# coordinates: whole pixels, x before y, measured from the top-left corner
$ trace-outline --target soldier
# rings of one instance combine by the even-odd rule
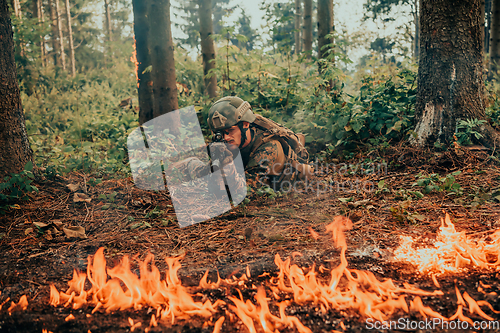
[[[296,180],[304,180],[312,174],[312,169],[308,164],[308,154],[303,145],[303,136],[295,133],[269,119],[253,113],[250,104],[237,97],[231,96],[219,99],[210,108],[207,121],[212,133],[213,142],[210,150],[218,150],[218,156],[223,156],[221,166],[228,165],[239,152],[243,162],[247,182],[255,186],[270,186],[277,191],[281,189],[284,182],[290,183]],[[183,162],[188,175],[193,179],[205,175],[209,172],[209,166],[195,158]],[[247,186],[234,170],[226,173],[226,180],[229,176],[232,181],[240,186]]]

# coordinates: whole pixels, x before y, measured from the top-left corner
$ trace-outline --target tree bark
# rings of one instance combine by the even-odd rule
[[[66,70],[66,60],[64,46],[64,40],[62,28],[61,15],[59,4],[59,0],[54,0],[55,4],[56,20],[57,29],[59,38],[58,39],[59,42],[60,56],[61,63],[63,70]]]
[[[491,14],[492,0],[486,0],[485,5],[485,10],[486,20],[485,24],[484,49],[484,53],[487,54],[489,53],[490,29],[491,31]]]
[[[39,24],[43,25],[45,21],[44,17],[42,0],[36,0],[35,5],[36,3],[36,13]],[[41,55],[42,67],[46,67],[46,53],[45,38],[42,34],[40,37],[40,45]]]
[[[69,45],[70,57],[71,73],[73,77],[76,75],[76,71],[75,58],[73,40],[73,35],[71,23],[71,17],[69,0],[65,0],[66,18],[68,34]]]
[[[492,78],[498,75],[498,68],[500,61],[500,0],[492,0],[492,20],[491,29],[490,48],[489,77]]]
[[[486,23],[485,16],[485,12],[486,0],[480,0],[480,24],[482,25],[481,34],[481,41],[482,45],[481,48],[483,51],[484,53],[485,45],[485,41],[484,43],[485,37],[485,21]]]
[[[171,33],[170,12],[170,0],[151,0],[149,10],[150,26],[155,27],[150,34],[152,68],[154,101],[153,116],[155,118],[159,116],[178,109],[178,103],[175,71],[174,50]],[[179,134],[180,123],[180,119],[173,119],[171,126],[171,132],[175,135]]]
[[[333,0],[318,0],[318,7],[317,11],[318,19],[318,59],[325,59],[328,57],[330,48],[326,46],[333,43],[333,38],[327,38],[327,34],[328,35],[334,32],[333,9]]]
[[[295,52],[294,52],[297,56],[301,51],[301,0],[295,0],[295,37]]]
[[[210,98],[215,98],[217,95],[217,79],[215,73],[211,73],[211,77],[208,78],[209,71],[216,68],[215,59],[215,53],[214,42],[212,38],[213,33],[212,10],[212,0],[199,0],[199,14],[200,28],[201,48],[203,61],[204,79],[205,88],[206,92]]]
[[[56,0],[48,0],[48,4],[49,8],[51,23],[51,40],[53,57],[54,65],[56,66],[60,66],[61,64],[59,55],[61,51],[60,49],[60,45],[58,41],[58,36],[59,36],[57,28],[57,17],[55,9],[54,1],[58,1]]]
[[[413,56],[415,61],[418,61],[419,50],[420,36],[420,25],[419,4],[419,0],[414,0],[414,14],[415,32],[413,50]]]
[[[484,26],[481,21],[481,5],[480,0],[459,1],[449,0],[421,0],[420,9],[421,38],[417,96],[415,118],[416,122],[414,144],[421,146],[431,146],[435,144],[448,144],[452,141],[458,120],[470,119],[485,119],[484,86],[483,78],[482,33]],[[483,124],[476,130],[485,136],[479,141],[485,146],[498,145],[498,134],[487,124]]]
[[[32,151],[29,144],[21,102],[19,88],[17,80],[16,65],[14,59],[14,51],[13,32],[8,7],[6,1],[0,1],[0,180],[12,173],[17,173],[22,170],[28,161],[32,161]]]
[[[20,4],[19,0],[12,0],[12,5],[14,12],[15,16],[18,18],[20,18],[21,14]]]
[[[312,0],[304,0],[304,41],[303,45],[304,51],[307,55],[307,58],[311,58],[312,52]]]
[[[137,62],[136,67],[138,83],[139,113],[139,122],[141,125],[150,120],[153,119],[153,84],[151,71],[145,72],[146,68],[151,66],[151,59],[149,47],[149,37],[150,29],[147,14],[148,0],[133,0],[134,26],[136,57]]]
[[[109,0],[104,0],[105,4],[105,11],[106,27],[107,31],[108,41],[112,42],[112,36],[111,19],[109,5]]]

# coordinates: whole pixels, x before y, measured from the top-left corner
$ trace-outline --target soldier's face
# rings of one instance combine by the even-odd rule
[[[224,136],[224,140],[230,145],[238,147],[240,145],[241,141],[241,132],[238,126],[233,126],[223,131]]]
[[[230,145],[235,147],[232,148],[236,148],[240,146],[242,138],[240,128],[236,125],[235,125],[223,131],[224,136],[224,140]],[[249,123],[247,122],[243,122],[243,126],[244,128],[248,128],[249,127]]]

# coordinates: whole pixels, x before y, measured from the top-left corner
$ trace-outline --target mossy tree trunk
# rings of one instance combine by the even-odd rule
[[[313,34],[312,27],[312,0],[304,0],[304,38],[303,49],[309,59],[311,57],[312,49],[312,38]]]
[[[484,95],[482,37],[484,25],[481,21],[481,0],[456,1],[452,0],[421,0],[420,7],[420,23],[421,31],[417,97],[415,119],[416,123],[414,143],[420,146],[432,146],[436,144],[448,144],[452,141],[458,120],[475,119],[485,119],[485,106]],[[484,136],[479,142],[488,146],[499,145],[498,133],[488,124],[484,124],[475,129]]]
[[[212,4],[212,0],[199,0],[199,16],[200,28],[201,48],[203,61],[204,79],[205,88],[207,95],[211,98],[215,98],[217,95],[217,78],[215,73],[211,73],[209,78],[207,76],[210,71],[216,68],[215,59],[215,50],[213,38]]]
[[[149,120],[153,119],[153,81],[151,71],[145,71],[151,64],[151,59],[149,47],[149,40],[150,28],[148,20],[147,11],[149,0],[133,0],[134,27],[137,67],[138,92],[139,106],[139,122],[141,125]]]
[[[151,0],[149,10],[150,26],[155,28],[150,30],[150,46],[152,65],[153,87],[154,100],[153,117],[156,117],[178,109],[178,103],[175,68],[174,53],[174,49],[171,32],[170,13],[170,0]],[[170,125],[170,132],[174,134],[179,134],[180,123],[180,119],[175,118]]]
[[[10,175],[11,172],[16,173],[20,172],[24,167],[28,161],[32,161],[32,151],[30,147],[26,131],[24,116],[21,103],[15,63],[14,58],[14,51],[13,32],[10,19],[10,15],[6,1],[0,1],[0,178],[2,183],[4,177]]]
[[[500,61],[500,0],[492,0],[492,16],[491,20],[490,41],[490,51],[489,74],[490,78],[491,78],[498,74],[499,65]]]
[[[294,37],[295,41],[295,50],[294,52],[297,56],[301,51],[301,0],[295,0],[295,19],[294,23],[295,33]]]

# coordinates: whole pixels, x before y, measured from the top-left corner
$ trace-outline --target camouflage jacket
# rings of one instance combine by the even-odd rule
[[[280,141],[273,139],[262,142],[264,130],[250,126],[251,141],[247,146],[239,150],[245,170],[245,176],[246,180],[242,177],[238,177],[238,173],[231,173],[225,176],[229,177],[232,184],[237,184],[238,187],[250,185],[251,189],[270,186],[275,192],[280,190],[283,182],[287,181],[291,182],[296,179],[297,173],[288,165],[286,156]],[[174,164],[175,169],[187,176],[183,179],[187,181],[207,175],[210,171],[210,165],[201,161],[196,158],[189,158]],[[237,156],[238,152],[233,152],[233,158]]]

